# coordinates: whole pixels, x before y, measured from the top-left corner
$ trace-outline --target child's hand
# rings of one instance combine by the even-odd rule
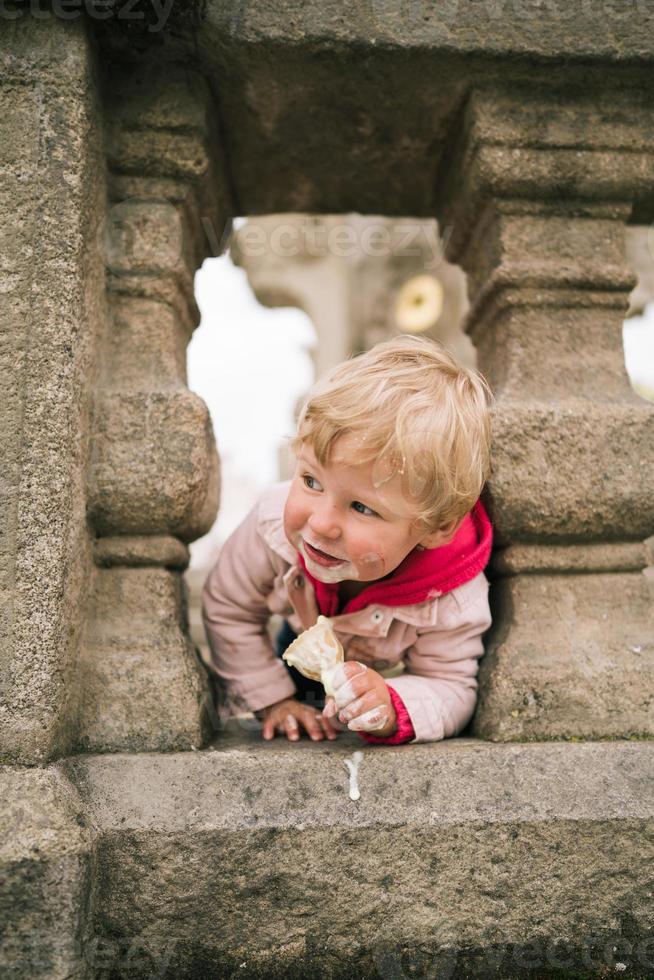
[[[285,735],[290,740],[295,741],[300,738],[300,725],[313,740],[322,740],[326,734],[328,740],[333,740],[337,737],[337,733],[328,718],[323,716],[320,711],[293,698],[289,698],[276,703],[264,709],[262,713],[263,722],[262,737],[267,740],[271,739],[278,733]]]
[[[351,731],[366,731],[380,737],[388,737],[396,732],[397,722],[388,687],[378,672],[357,661],[347,661],[336,669],[330,681],[334,690],[334,699],[329,699],[323,710],[323,717],[330,718],[337,714],[340,721],[347,724]]]

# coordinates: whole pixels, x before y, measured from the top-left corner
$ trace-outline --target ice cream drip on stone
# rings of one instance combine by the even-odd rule
[[[316,623],[297,637],[289,646],[283,654],[283,659],[306,677],[322,683],[328,696],[333,696],[334,692],[331,683],[331,678],[336,667],[344,661],[344,651],[332,628],[329,618],[319,615]]]
[[[334,671],[344,660],[344,651],[333,630],[329,618],[320,615],[315,625],[305,631],[293,641],[282,655],[286,662],[308,678],[322,683],[328,696],[335,696],[331,681]],[[344,760],[350,776],[349,796],[351,800],[356,801],[360,798],[358,783],[358,768],[363,758],[363,753],[357,750],[351,758]]]
[[[358,768],[363,759],[364,755],[362,751],[357,751],[353,753],[351,760],[346,758],[344,761],[349,773],[349,796],[352,801],[356,801],[360,799],[360,792],[358,784]]]

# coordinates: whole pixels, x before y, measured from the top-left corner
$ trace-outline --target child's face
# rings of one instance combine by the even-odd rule
[[[356,459],[356,444],[352,435],[348,433],[335,441],[329,465],[323,468],[319,465],[310,446],[305,444],[300,453],[284,512],[284,525],[287,538],[302,555],[310,573],[322,582],[338,582],[347,580],[374,581],[391,573],[418,543],[431,548],[443,543],[450,537],[439,532],[429,535],[418,531],[401,489],[399,476],[394,476],[375,489],[373,481],[373,464],[352,464],[351,460]]]

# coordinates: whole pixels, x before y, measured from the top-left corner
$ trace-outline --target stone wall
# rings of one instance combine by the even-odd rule
[[[26,18],[3,23],[0,35],[0,229],[2,264],[0,366],[0,452],[2,459],[0,517],[0,758],[33,765],[69,752],[75,741],[80,694],[77,669],[92,563],[90,535],[86,523],[86,470],[89,453],[92,401],[99,365],[98,346],[104,325],[104,274],[98,235],[104,211],[102,117],[87,35],[81,27]]]
[[[204,24],[149,43],[128,33],[91,39],[90,25],[24,16],[3,23],[0,45],[2,263],[2,506],[0,510],[1,786],[0,973],[16,979],[98,976],[98,943],[115,941],[112,975],[152,974],[152,959],[130,964],[126,956],[150,942],[154,956],[173,950],[176,977],[223,970],[242,977],[313,974],[389,976],[409,950],[445,950],[478,977],[504,943],[524,954],[534,941],[570,943],[570,968],[588,966],[583,945],[590,931],[613,949],[624,939],[640,957],[626,975],[645,976],[652,929],[651,795],[654,651],[651,555],[643,544],[654,528],[654,408],[631,392],[622,361],[620,328],[633,278],[624,262],[624,224],[651,220],[654,169],[651,31],[631,15],[604,34],[574,2],[564,31],[503,14],[489,26],[480,3],[465,5],[451,24],[406,18],[406,5],[383,2],[334,17],[334,4],[206,4]],[[416,213],[449,229],[447,254],[468,272],[472,304],[467,326],[496,393],[494,460],[488,498],[497,530],[494,582],[495,621],[482,671],[474,740],[364,751],[360,805],[346,797],[344,756],[354,746],[262,744],[255,732],[188,754],[211,734],[207,679],[188,642],[180,577],[188,542],[208,525],[217,506],[217,466],[205,409],[185,388],[183,351],[196,319],[192,274],[209,249],[205,217],[219,242],[227,214],[297,210],[335,213],[359,205],[370,213]],[[491,745],[490,741],[604,740],[602,745]]]

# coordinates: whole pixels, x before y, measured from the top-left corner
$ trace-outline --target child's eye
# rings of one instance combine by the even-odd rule
[[[358,501],[354,501],[351,505],[355,508],[359,507],[364,509],[357,512],[368,515],[377,516],[375,511]]]
[[[304,474],[302,478],[306,486],[310,489],[320,489],[320,485],[316,479],[308,474]],[[317,485],[315,486],[312,485],[312,482]]]

